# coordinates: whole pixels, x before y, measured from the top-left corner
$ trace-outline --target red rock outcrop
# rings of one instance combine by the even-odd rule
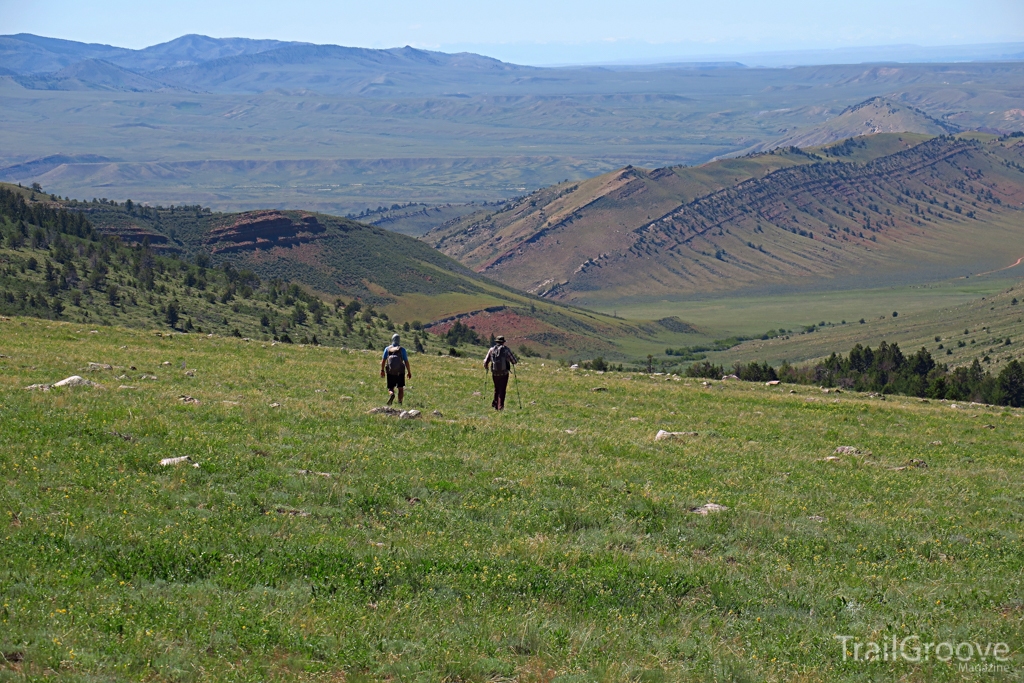
[[[213,253],[227,253],[292,246],[315,240],[325,229],[313,214],[301,214],[291,216],[279,211],[246,212],[240,216],[233,225],[213,229],[204,241]]]

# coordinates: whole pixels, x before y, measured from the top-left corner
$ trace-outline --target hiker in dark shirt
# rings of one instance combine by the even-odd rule
[[[398,404],[403,404],[404,395],[405,379],[412,377],[411,368],[406,350],[400,346],[400,338],[398,334],[394,334],[390,345],[384,349],[381,365],[380,376],[387,377],[387,388],[390,396],[386,404],[391,405],[395,397],[395,388],[398,388]]]
[[[505,402],[506,390],[508,385],[511,366],[517,364],[518,360],[512,351],[505,346],[505,336],[497,336],[495,345],[488,351],[484,361],[484,369],[490,369],[494,385],[494,398],[492,402],[492,407],[499,411],[503,410]]]

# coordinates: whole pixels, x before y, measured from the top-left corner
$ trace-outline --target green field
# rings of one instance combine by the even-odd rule
[[[688,381],[667,376],[577,373],[539,359],[519,367],[523,407],[492,414],[480,366],[469,360],[414,355],[407,406],[424,412],[412,421],[366,413],[384,399],[376,353],[184,335],[158,338],[147,332],[20,318],[0,319],[0,540],[0,680],[262,681],[681,681],[964,680],[956,661],[845,662],[838,635],[876,643],[916,636],[923,642],[1006,643],[1010,655],[984,680],[1020,680],[1024,664],[1022,414],[1019,410],[856,395],[825,396],[818,389]],[[79,373],[105,388],[24,390]],[[658,429],[698,433],[656,443]],[[709,502],[729,508],[703,516],[691,511]],[[194,462],[161,468],[159,460],[180,455]],[[114,369],[86,372],[88,362],[112,364]],[[860,454],[835,454],[845,444]]]
[[[1002,291],[1018,283],[1017,279],[991,276],[978,279],[958,279],[921,285],[893,287],[798,292],[768,296],[750,294],[696,297],[675,301],[668,300],[609,306],[595,306],[594,310],[631,320],[650,320],[675,315],[696,327],[701,334],[694,335],[695,343],[703,339],[724,338],[734,335],[755,335],[774,328],[797,329],[822,322],[839,324],[843,321],[853,323],[862,318],[869,320],[890,316],[894,310],[902,315],[932,313],[945,307],[965,304]]]

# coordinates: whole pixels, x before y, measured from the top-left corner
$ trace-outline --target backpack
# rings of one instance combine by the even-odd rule
[[[494,346],[491,363],[491,370],[493,374],[508,374],[510,369],[509,359],[508,356],[509,352],[506,346],[502,345]]]
[[[389,346],[387,349],[386,370],[387,374],[394,375],[401,375],[404,369],[404,365],[402,357],[402,347],[398,346]]]

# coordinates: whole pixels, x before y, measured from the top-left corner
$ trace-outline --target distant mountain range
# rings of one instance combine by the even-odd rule
[[[471,53],[452,54],[420,50],[409,47],[382,50],[268,40],[216,39],[193,34],[140,50],[54,39],[27,34],[0,36],[0,75],[7,75],[25,88],[43,90],[104,90],[142,92],[173,90],[230,93],[257,93],[279,88],[294,90],[315,89],[321,92],[358,93],[423,78],[428,72],[435,80],[459,82],[469,73],[478,78],[490,75],[507,80],[536,70],[530,67],[521,67]]]

